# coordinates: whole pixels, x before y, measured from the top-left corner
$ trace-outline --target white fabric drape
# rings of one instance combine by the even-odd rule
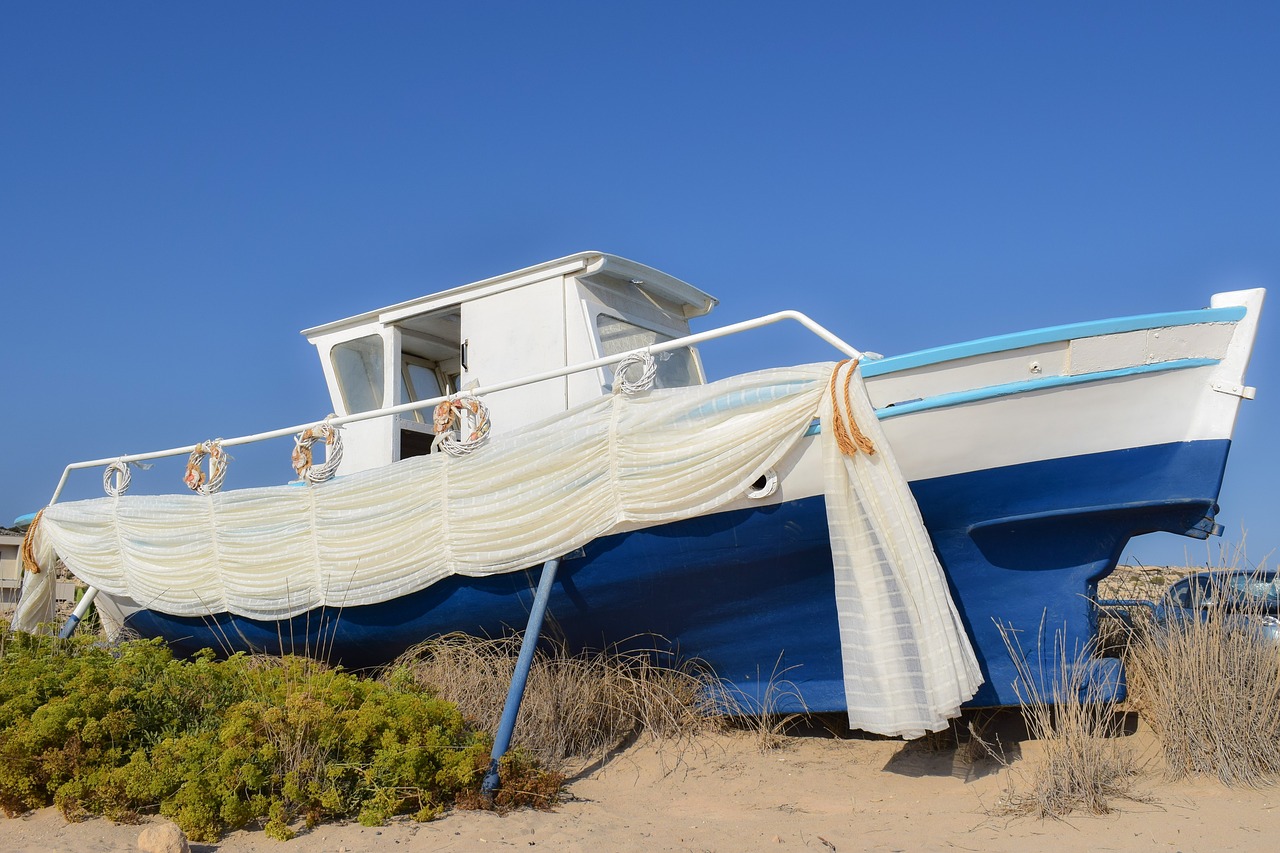
[[[196,495],[113,497],[48,506],[32,543],[40,566],[51,568],[59,557],[78,576],[100,590],[169,614],[195,616],[225,611],[262,620],[284,619],[321,606],[350,607],[381,602],[419,590],[451,574],[478,576],[522,569],[576,549],[612,531],[704,515],[727,505],[797,445],[820,408],[837,598],[851,725],[887,734],[908,734],[941,728],[980,684],[977,665],[907,485],[897,469],[858,376],[854,417],[881,450],[873,456],[843,457],[831,438],[828,384],[834,365],[818,364],[749,373],[704,386],[607,396],[535,425],[503,435],[466,458],[436,454],[310,486],[281,486]],[[14,626],[31,630],[46,613],[52,589],[47,571],[29,577]]]
[[[857,729],[910,736],[941,729],[939,722],[959,715],[961,703],[972,697],[982,682],[981,673],[916,505],[856,371],[846,397],[843,388],[850,364],[836,372],[836,395],[824,395],[822,403],[824,486],[832,552],[847,707],[850,720],[858,719]],[[845,421],[856,424],[877,449],[876,454],[843,455],[833,436],[833,405],[839,405]]]

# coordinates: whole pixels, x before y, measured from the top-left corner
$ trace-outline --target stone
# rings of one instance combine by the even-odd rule
[[[143,830],[139,836],[137,844],[139,849],[143,853],[191,853],[185,833],[175,824],[166,822],[152,825]]]

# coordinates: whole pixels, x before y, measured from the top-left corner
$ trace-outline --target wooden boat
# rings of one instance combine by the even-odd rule
[[[1095,592],[1131,537],[1160,530],[1201,538],[1216,532],[1217,499],[1239,404],[1253,393],[1244,383],[1264,291],[1217,293],[1206,308],[1057,326],[878,358],[864,356],[825,328],[793,311],[692,335],[689,324],[717,304],[707,293],[657,270],[608,254],[588,251],[304,331],[319,354],[344,448],[334,481],[168,498],[114,497],[51,506],[47,547],[98,590],[97,605],[110,623],[164,639],[186,653],[202,648],[319,652],[350,667],[379,664],[426,637],[458,630],[491,635],[524,627],[542,561],[563,557],[548,603],[555,632],[572,647],[638,642],[707,661],[730,688],[776,710],[846,711],[864,727],[898,734],[935,727],[961,700],[972,706],[1017,704],[1016,671],[1002,635],[1014,631],[1031,660],[1049,664],[1062,649],[1072,657],[1096,635]],[[899,510],[907,528],[920,519],[941,568],[937,580],[841,580],[840,557],[833,562],[830,464],[821,442],[834,431],[811,400],[827,399],[833,364],[706,383],[697,345],[774,322],[799,322],[860,366],[834,375],[865,388],[881,458],[909,488]],[[551,473],[537,467],[563,433],[591,443],[590,420],[623,398],[690,401],[679,415],[627,434],[646,448],[701,441],[683,476],[740,478],[714,501],[686,500],[688,512],[620,513],[591,526],[592,504],[573,504],[579,485],[563,478],[622,446],[574,457]],[[500,504],[504,521],[465,532],[410,527],[396,553],[403,570],[388,581],[360,554],[382,554],[386,534],[340,564],[363,573],[359,582],[313,571],[306,536],[350,544],[383,518],[440,518],[442,510],[402,497],[371,513],[332,510],[321,534],[280,524],[278,553],[263,545],[273,517],[253,516],[255,502],[277,500],[313,508],[356,486],[388,494],[415,477],[505,477],[482,467],[499,455],[511,472],[497,493],[454,497],[453,519]],[[907,651],[958,675],[930,721],[869,723],[852,713],[859,696],[911,675],[879,668],[863,630],[959,634],[942,645],[924,639]],[[194,604],[193,582],[162,580],[186,545],[159,533],[203,513],[217,513],[201,578],[218,577]],[[551,528],[583,526],[575,546],[559,554],[523,543],[515,528],[532,524],[557,543]],[[688,418],[719,406],[747,418],[786,417],[757,433]],[[456,460],[429,452],[451,428],[454,446],[489,428],[489,443]],[[1123,690],[1118,660],[1089,662],[1089,680],[1105,694]],[[648,367],[655,390],[615,396],[615,368],[629,357],[623,379]],[[274,560],[296,586],[255,596],[259,575]],[[94,557],[76,554],[78,540],[97,531],[115,544]],[[930,556],[899,556],[899,572],[929,571]],[[68,469],[126,463],[159,453],[78,463]],[[557,496],[541,504],[531,496],[557,476]],[[458,399],[483,401],[480,424]],[[255,440],[301,431],[293,427],[222,443]],[[433,568],[442,550],[455,551],[445,569]],[[430,416],[443,399],[445,424]],[[643,478],[667,463],[636,469]],[[837,392],[825,411],[841,409]]]

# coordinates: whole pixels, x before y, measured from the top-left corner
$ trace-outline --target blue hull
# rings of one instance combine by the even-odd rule
[[[771,681],[782,683],[770,701],[776,710],[841,711],[845,706],[836,611],[824,500],[820,497],[719,514],[599,539],[562,563],[544,631],[575,647],[598,648],[617,644],[672,649],[682,656],[701,658],[750,701],[763,701]],[[985,683],[969,706],[1017,704],[1014,669],[997,624],[1016,630],[1028,657],[1051,666],[1057,642],[1071,654],[1093,637],[1097,625],[1090,603],[1098,580],[1113,570],[1129,537],[1159,530],[1199,535],[1214,512],[1230,441],[1206,441],[1155,446],[1030,463],[910,483],[982,667]],[[324,608],[285,622],[262,622],[224,614],[204,619],[175,617],[144,609],[132,615],[126,624],[144,636],[162,636],[183,654],[203,648],[320,654],[351,668],[382,664],[427,637],[454,631],[492,635],[523,628],[538,576],[535,570],[482,578],[453,577],[419,592],[381,604],[342,609]],[[1095,675],[1119,687],[1117,662],[1097,665]]]

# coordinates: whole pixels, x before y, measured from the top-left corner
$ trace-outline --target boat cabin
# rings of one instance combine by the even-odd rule
[[[335,414],[347,415],[429,399],[519,379],[689,335],[689,319],[707,314],[716,304],[716,299],[692,286],[652,268],[613,255],[585,252],[308,329],[302,332],[317,348]],[[552,416],[611,391],[613,370],[603,367],[485,394],[494,431],[505,431]],[[431,408],[346,424],[343,435],[344,453],[339,474],[348,474],[428,453],[434,439]],[[697,353],[692,347],[658,354],[656,388],[703,384],[705,378]]]

